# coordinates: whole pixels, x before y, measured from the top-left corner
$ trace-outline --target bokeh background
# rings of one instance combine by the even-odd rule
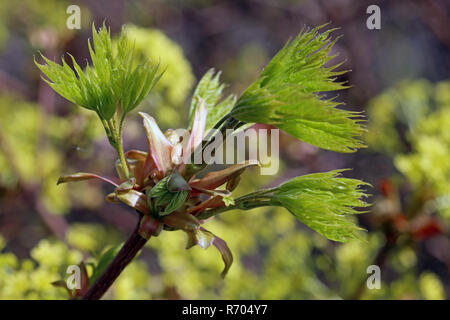
[[[115,35],[125,23],[140,55],[159,61],[168,71],[139,110],[152,114],[164,129],[185,126],[190,97],[197,81],[211,66],[222,71],[222,80],[228,84],[227,92],[241,93],[256,77],[275,52],[306,25],[312,27],[331,21],[330,27],[339,27],[334,36],[342,35],[333,51],[346,61],[341,68],[353,70],[342,77],[353,86],[338,96],[349,110],[364,111],[368,117],[367,148],[354,154],[338,154],[317,149],[283,134],[281,140],[282,165],[278,175],[260,177],[257,170],[246,172],[238,193],[252,191],[256,187],[272,186],[297,175],[341,168],[354,168],[345,175],[360,178],[373,184],[370,211],[357,217],[367,231],[367,242],[334,243],[309,230],[283,209],[260,209],[244,212],[232,211],[209,223],[208,229],[227,241],[236,259],[225,281],[219,277],[222,266],[219,254],[213,249],[205,251],[197,247],[185,251],[185,234],[180,232],[166,232],[149,242],[140,255],[124,272],[104,298],[113,299],[446,299],[450,296],[450,84],[449,80],[450,54],[449,2],[444,0],[373,1],[357,0],[243,0],[227,1],[205,0],[104,0],[66,1],[58,0],[22,1],[2,0],[0,4],[0,299],[66,299],[65,289],[52,287],[49,282],[66,278],[66,266],[84,261],[89,267],[106,248],[120,244],[133,229],[137,218],[130,209],[103,201],[110,188],[97,182],[55,186],[59,175],[81,171],[113,176],[115,156],[96,117],[58,96],[42,80],[33,60],[39,53],[56,60],[69,51],[83,66],[88,56],[87,44],[92,21],[98,26],[105,21]],[[144,132],[135,114],[126,123],[125,148],[146,148]],[[372,3],[381,7],[382,30],[368,30],[366,9]],[[380,265],[382,278],[381,290],[368,290],[366,268],[373,264]],[[66,9],[72,3],[81,7],[81,30],[68,30]]]

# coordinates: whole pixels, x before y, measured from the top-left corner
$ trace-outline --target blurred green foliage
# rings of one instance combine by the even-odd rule
[[[82,258],[81,252],[68,249],[65,243],[43,239],[30,252],[31,258],[19,259],[12,253],[4,253],[0,254],[0,299],[62,299],[67,298],[67,292],[63,289],[54,287],[49,283],[60,279],[62,273],[63,275],[67,266],[73,264],[78,264]],[[0,243],[5,241],[0,238]]]
[[[75,188],[70,195],[66,186],[57,186],[55,182],[67,166],[64,162],[65,157],[64,152],[71,151],[67,141],[82,142],[100,137],[101,129],[93,125],[94,118],[87,116],[82,119],[77,115],[70,113],[65,117],[45,113],[40,106],[32,102],[25,101],[18,96],[2,95],[0,99],[0,182],[3,187],[10,189],[18,188],[27,189],[35,189],[38,194],[37,196],[48,211],[57,214],[67,213],[71,207],[72,200],[77,200],[78,206],[94,207],[96,203],[95,196],[101,196],[100,190],[87,186],[83,188]],[[81,121],[73,121],[77,119]]]
[[[417,126],[417,130],[411,135],[410,139],[413,151],[407,154],[395,156],[395,163],[397,167],[408,179],[415,188],[426,189],[422,191],[429,193],[436,200],[431,205],[431,210],[438,209],[450,222],[450,119],[450,100],[446,103],[439,107],[442,109],[437,110],[420,122]],[[450,90],[450,82],[446,83],[448,93]]]
[[[334,247],[326,240],[318,235],[298,232],[296,220],[293,216],[274,211],[258,210],[246,213],[244,217],[232,212],[223,218],[211,222],[210,229],[226,237],[235,257],[235,263],[224,281],[217,276],[221,269],[219,254],[213,250],[204,251],[197,247],[184,251],[185,235],[181,232],[165,233],[149,242],[148,246],[157,252],[162,272],[150,272],[147,264],[138,258],[126,269],[106,295],[105,299],[140,299],[163,298],[206,299],[339,299],[351,294],[367,278],[366,269],[384,240],[377,234],[372,235],[368,244],[355,241]],[[65,271],[68,265],[80,263],[82,256],[81,251],[69,248],[63,242],[44,239],[31,251],[31,259],[18,259],[10,252],[0,253],[0,299],[67,299],[67,294],[63,289],[52,287],[49,282],[67,277]],[[366,290],[360,298],[367,299],[422,299],[444,299],[446,294],[438,277],[429,271],[422,272],[416,281],[415,271],[416,254],[409,248],[396,253],[389,265],[397,270],[397,278],[389,283],[381,283],[381,290]],[[70,242],[77,243],[90,251],[96,251],[100,235],[106,235],[105,230],[95,233],[83,232],[77,226],[75,231],[70,232]],[[238,227],[231,229],[229,225],[236,225],[239,219]],[[94,257],[84,261],[95,263]],[[108,243],[107,236],[100,243]]]
[[[149,242],[144,253],[128,266],[105,297],[120,299],[181,298],[190,299],[298,299],[345,298],[353,295],[367,278],[366,269],[387,240],[382,231],[372,232],[366,243],[357,242],[335,245],[310,230],[305,230],[297,220],[280,208],[240,212],[232,211],[209,223],[209,229],[226,239],[236,259],[225,280],[218,276],[222,267],[218,251],[198,248],[183,250],[186,240],[183,232],[167,232]],[[95,118],[87,113],[61,116],[46,114],[39,105],[16,96],[3,94],[0,98],[0,183],[1,189],[14,190],[18,184],[37,185],[38,196],[51,213],[67,213],[70,209],[99,207],[104,194],[97,184],[72,185],[70,195],[65,185],[56,186],[58,175],[72,170],[66,165],[72,143],[86,148],[86,140],[96,144],[102,137],[102,128]],[[450,190],[450,143],[449,130],[450,82],[442,82],[435,85],[425,80],[405,81],[372,99],[368,108],[369,127],[367,141],[369,147],[393,157],[397,168],[419,192],[430,192],[430,211],[436,209],[448,217]],[[91,274],[90,263],[96,263],[99,256],[110,247],[121,243],[123,237],[115,229],[92,223],[71,223],[63,242],[50,237],[39,240],[26,258],[12,253],[7,240],[0,234],[0,299],[68,299],[64,289],[53,287],[50,282],[67,278],[66,266],[85,261]],[[189,111],[183,105],[190,93],[195,79],[190,65],[184,56],[181,47],[158,30],[128,25],[129,38],[136,38],[135,53],[162,63],[162,68],[168,67],[153,95],[145,101],[142,109],[149,110],[162,125],[174,128],[179,127]],[[439,276],[428,270],[417,269],[419,257],[414,247],[402,247],[396,248],[386,263],[386,269],[391,270],[380,290],[364,290],[360,297],[366,299],[445,299],[445,291]],[[47,14],[51,12],[65,12],[67,1],[28,1],[0,1],[0,49],[8,39],[10,26],[26,35],[32,46],[39,48],[49,45],[49,38],[39,30],[61,31],[58,41],[69,38],[72,32],[65,28],[66,14]],[[231,75],[243,79],[253,79],[266,57],[260,45],[256,44],[241,54],[247,59],[227,61]],[[259,185],[271,184],[270,178],[246,172],[237,192],[243,194]],[[134,137],[144,133],[129,125],[125,136]],[[93,152],[77,153],[77,159],[93,159]],[[83,9],[83,22],[90,19],[88,10]],[[207,5],[210,1],[196,1]],[[93,166],[102,166],[94,161]]]
[[[42,113],[37,105],[12,96],[1,96],[0,101],[0,141],[2,147],[0,151],[0,183],[7,188],[12,188],[19,183],[30,185],[40,184],[39,192],[43,202],[52,213],[66,213],[70,206],[67,188],[57,188],[54,182],[57,178],[62,167],[62,157],[55,147],[43,148],[39,147],[42,143],[42,139],[50,139],[50,144],[56,143],[68,135],[68,119],[58,118]]]
[[[367,141],[371,148],[385,153],[393,157],[394,163],[397,168],[406,178],[415,192],[421,194],[427,202],[428,210],[432,212],[438,210],[448,221],[450,214],[450,81],[444,81],[434,84],[424,80],[409,80],[402,82],[373,99],[368,108],[368,117],[370,121],[367,134]]]
[[[0,53],[4,47],[10,36],[10,30],[15,30],[13,35],[20,35],[28,39],[28,43],[35,48],[52,48],[71,38],[76,30],[69,30],[66,26],[66,21],[68,16],[66,13],[68,6],[74,4],[70,1],[66,0],[46,0],[42,1],[25,0],[21,1],[0,1]],[[83,13],[81,16],[81,25],[88,25],[91,20],[90,12],[83,4],[77,3]],[[49,12],[52,12],[60,14],[49,14]]]

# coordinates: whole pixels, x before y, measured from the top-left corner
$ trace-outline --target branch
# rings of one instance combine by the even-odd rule
[[[197,219],[205,220],[224,212],[237,209],[242,210],[250,210],[256,208],[267,206],[277,206],[278,204],[272,201],[261,201],[245,200],[237,202],[233,205],[227,206],[223,206],[216,208],[203,211],[197,215]]]
[[[83,298],[83,300],[99,300],[114,282],[125,268],[143,247],[148,240],[139,235],[138,231],[139,229],[141,219],[140,218],[135,229],[108,267],[92,286]]]

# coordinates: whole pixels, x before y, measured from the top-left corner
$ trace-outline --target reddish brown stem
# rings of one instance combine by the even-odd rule
[[[148,240],[139,235],[138,231],[140,224],[140,219],[136,228],[122,247],[116,256],[103,273],[91,287],[83,298],[83,300],[99,300],[114,282],[125,268],[143,247]]]

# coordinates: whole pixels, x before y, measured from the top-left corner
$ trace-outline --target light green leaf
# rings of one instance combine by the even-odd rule
[[[276,189],[273,196],[273,200],[277,202],[287,209],[302,222],[307,226],[331,240],[345,242],[351,239],[360,239],[358,232],[362,230],[348,217],[359,212],[353,208],[358,207],[365,207],[370,206],[361,199],[368,197],[360,187],[370,185],[357,179],[341,178],[338,177],[343,170],[335,170],[330,172],[311,174],[297,177],[282,184]]]
[[[299,139],[324,149],[340,152],[353,152],[357,149],[364,146],[359,137],[364,131],[360,124],[362,114],[335,108],[340,104],[332,99],[325,99],[319,94],[323,92],[340,90],[348,87],[343,83],[334,81],[337,76],[346,72],[334,70],[342,64],[340,63],[327,67],[323,66],[336,56],[329,56],[330,51],[336,40],[330,40],[329,35],[334,29],[321,33],[317,32],[324,26],[320,26],[309,31],[302,32],[293,40],[288,42],[269,63],[256,81],[239,98],[230,115],[238,120],[249,123],[260,123],[273,125],[289,133]]]
[[[149,93],[159,80],[163,73],[159,73],[159,65],[154,65],[149,61],[137,66],[133,62],[133,47],[123,29],[119,40],[114,47],[110,37],[110,32],[104,24],[97,32],[93,23],[92,28],[92,41],[88,41],[88,46],[92,63],[92,66],[87,65],[84,72],[71,55],[74,70],[62,59],[62,65],[57,64],[42,56],[46,64],[35,63],[48,79],[44,79],[57,93],[72,102],[90,110],[94,110],[102,120],[111,120],[116,113],[117,108],[120,104],[124,114],[136,108]]]
[[[207,116],[205,130],[207,132],[223,117],[230,112],[236,102],[236,96],[230,95],[222,100],[222,95],[225,85],[220,83],[219,79],[221,73],[220,71],[216,73],[214,69],[209,69],[199,82],[195,90],[191,103],[189,115],[189,129],[192,128],[195,112],[198,107],[202,104],[205,104],[207,108]]]
[[[122,97],[121,103],[123,112],[127,113],[131,111],[137,107],[142,101],[151,91],[162,76],[164,72],[158,73],[159,65],[152,65],[149,63],[145,63],[135,67],[133,71],[129,72],[126,76],[122,85],[123,86]]]

